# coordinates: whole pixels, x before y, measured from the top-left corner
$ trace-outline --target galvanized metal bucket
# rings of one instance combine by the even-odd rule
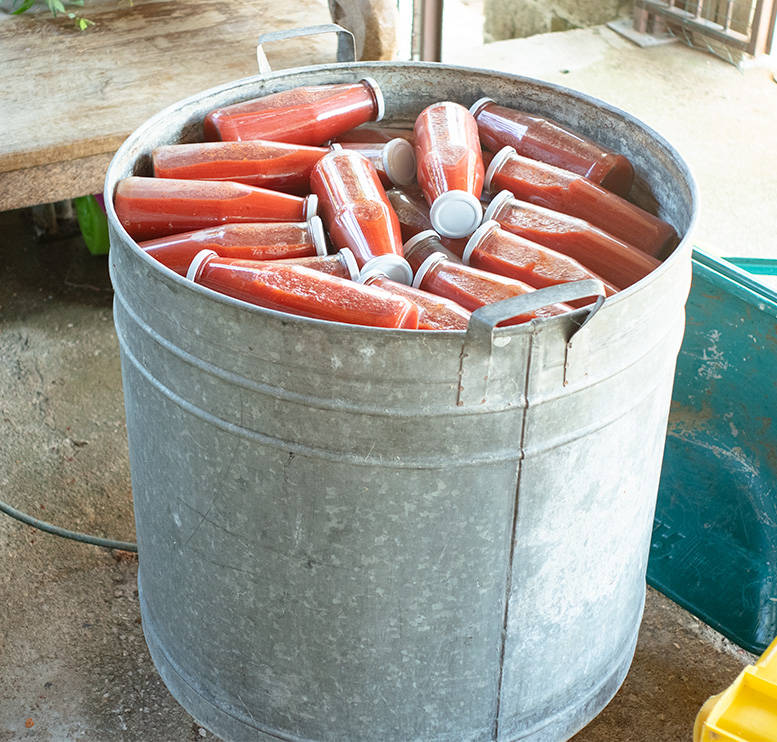
[[[348,742],[566,740],[597,714],[615,693],[630,666],[644,603],[646,566],[671,393],[690,279],[690,232],[698,208],[694,182],[684,162],[660,136],[627,114],[570,90],[513,75],[434,64],[399,62],[321,65],[241,80],[184,100],[150,120],[127,139],[111,164],[106,181],[116,328],[120,343],[140,565],[139,582],[144,631],[155,663],[171,692],[200,723],[224,739]],[[636,202],[657,209],[685,238],[674,254],[647,278],[608,300],[582,327],[589,310],[502,329],[495,325],[521,308],[501,303],[476,312],[467,332],[392,331],[329,323],[252,307],[187,282],[147,257],[120,226],[110,201],[119,178],[149,172],[149,154],[156,145],[200,139],[202,116],[215,107],[300,85],[356,80],[374,77],[385,91],[387,122],[409,125],[424,106],[447,98],[467,106],[483,96],[553,117],[627,154],[636,165]]]

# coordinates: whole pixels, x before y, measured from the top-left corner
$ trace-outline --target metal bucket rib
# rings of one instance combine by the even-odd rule
[[[672,385],[690,278],[690,232],[698,210],[694,180],[676,152],[656,133],[625,113],[578,93],[518,76],[433,64],[387,62],[323,65],[241,80],[194,96],[160,113],[128,138],[112,162],[106,181],[116,326],[120,341],[140,561],[139,578],[144,627],[152,655],[169,689],[195,718],[224,739],[380,742],[556,742],[567,739],[598,713],[619,687],[631,661],[644,602],[645,571]],[[447,98],[468,105],[483,96],[552,117],[630,156],[636,168],[635,202],[656,209],[685,238],[672,255],[647,278],[608,300],[582,328],[587,311],[495,330],[493,308],[476,315],[485,325],[469,333],[377,330],[316,321],[253,307],[188,283],[143,254],[118,223],[111,201],[117,181],[130,174],[149,174],[150,151],[159,144],[200,139],[202,116],[214,107],[300,85],[355,80],[369,76],[385,91],[387,123],[408,124],[425,105]]]

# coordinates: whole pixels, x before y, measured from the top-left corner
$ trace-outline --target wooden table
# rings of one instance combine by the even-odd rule
[[[128,135],[152,115],[179,100],[219,84],[257,74],[256,43],[260,33],[332,22],[325,0],[245,0],[226,3],[201,0],[91,0],[80,12],[97,24],[82,33],[73,29],[71,19],[44,14],[13,16],[0,13],[0,211],[67,199],[101,191],[107,167],[114,153]],[[285,41],[265,48],[274,69],[333,61],[336,57],[336,34]]]

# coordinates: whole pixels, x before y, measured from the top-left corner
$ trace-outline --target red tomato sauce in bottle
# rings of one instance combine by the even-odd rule
[[[427,107],[419,114],[414,127],[418,182],[430,207],[430,218],[434,229],[441,235],[454,238],[468,236],[476,229],[482,218],[482,207],[479,199],[482,192],[484,169],[476,121],[466,108],[454,102],[444,101]]]
[[[486,172],[485,188],[493,193],[507,189],[518,199],[583,219],[629,244],[655,257],[667,255],[678,243],[678,237],[674,227],[616,194],[573,172],[519,155],[509,146],[499,151],[494,157]]]
[[[406,297],[416,304],[419,312],[418,329],[427,330],[466,330],[471,313],[457,303],[443,297],[393,281],[379,270],[368,271],[360,277],[359,281],[365,284],[379,287],[391,293]]]
[[[339,249],[347,246],[353,253],[360,269],[382,268],[395,280],[409,284],[413,274],[403,255],[401,231],[397,217],[372,164],[358,152],[336,148],[318,162],[311,176],[311,189],[319,199],[321,216],[334,246]]]
[[[433,230],[427,230],[418,233],[407,241],[404,245],[404,253],[406,259],[415,273],[430,255],[439,253],[444,255],[447,259],[458,264],[462,262],[459,255],[448,249],[443,243],[443,239]]]
[[[396,138],[403,138],[413,145],[414,139],[413,130],[404,128],[382,127],[375,127],[367,125],[359,127],[345,132],[334,139],[335,143],[386,143]]]
[[[139,247],[171,270],[185,276],[192,259],[203,249],[214,250],[219,256],[250,260],[268,260],[287,259],[327,255],[326,237],[320,217],[316,216],[307,222],[293,222],[241,223],[224,225],[207,229],[173,235],[139,243]]]
[[[330,255],[283,259],[275,262],[300,266],[316,270],[345,279],[355,281],[359,278],[360,272],[352,252],[346,247],[334,254]]]
[[[317,198],[312,196],[302,197],[228,181],[205,181],[129,176],[117,184],[114,203],[119,220],[132,238],[140,241],[232,223],[265,221],[282,222],[306,221],[317,213]]]
[[[354,143],[350,142],[336,143],[339,147],[358,152],[367,158],[373,165],[384,188],[391,188],[397,185],[408,185],[414,182],[416,178],[416,162],[414,148],[407,140],[400,138],[395,138],[386,143]]]
[[[384,113],[383,97],[377,82],[369,77],[357,83],[344,83],[299,87],[217,109],[208,113],[203,121],[206,141],[261,139],[316,146],[320,146],[338,135],[369,121],[380,121]]]
[[[535,290],[526,283],[451,261],[442,252],[428,257],[416,273],[412,286],[450,299],[471,311],[487,304],[494,303],[513,296],[522,295]],[[507,326],[521,324],[537,317],[548,317],[562,314],[572,309],[568,304],[557,303],[508,319],[497,326]]]
[[[329,150],[325,148],[261,140],[244,141],[208,142],[160,146],[151,153],[155,177],[167,178],[207,180],[229,180],[249,185],[301,195],[309,193],[310,174],[314,165]]]
[[[365,286],[353,281],[285,261],[247,261],[218,257],[213,251],[201,251],[193,260],[187,272],[187,278],[210,289],[259,306],[292,314],[337,322],[378,327],[418,329],[418,310],[415,304],[406,298],[392,295],[376,287]]]
[[[462,257],[464,264],[524,282],[536,289],[569,282],[594,278],[602,281],[605,287],[605,295],[610,296],[617,292],[617,288],[603,281],[600,276],[587,269],[577,261],[553,250],[501,229],[496,221],[491,220],[484,223],[471,237]],[[573,306],[584,306],[590,303],[590,299],[582,299],[579,303],[569,302]]]
[[[624,289],[646,276],[660,264],[658,260],[581,219],[515,199],[509,191],[505,190],[496,195],[486,211],[485,220],[496,220],[502,229],[571,257],[612,285]]]
[[[481,98],[470,109],[476,120],[483,145],[494,153],[505,146],[511,146],[521,155],[542,161],[579,174],[621,196],[626,196],[632,186],[634,171],[631,162],[623,155],[601,145],[553,120],[499,105],[489,98]]]

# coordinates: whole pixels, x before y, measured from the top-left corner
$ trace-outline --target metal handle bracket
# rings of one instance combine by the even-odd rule
[[[605,299],[605,289],[603,283],[595,278],[552,286],[481,307],[474,312],[470,318],[462,349],[457,400],[457,405],[485,403],[493,349],[499,342],[494,336],[495,327],[504,321],[548,305],[596,296],[596,300],[583,321],[573,330],[566,343],[564,376],[566,381],[567,358],[574,336],[583,329],[600,309]],[[535,319],[530,322],[536,329],[548,319]]]
[[[256,50],[259,73],[263,75],[271,73],[272,69],[263,48],[263,44],[300,37],[328,33],[338,33],[337,63],[354,63],[356,59],[354,36],[350,31],[336,24],[321,24],[313,26],[270,32],[259,36]]]

